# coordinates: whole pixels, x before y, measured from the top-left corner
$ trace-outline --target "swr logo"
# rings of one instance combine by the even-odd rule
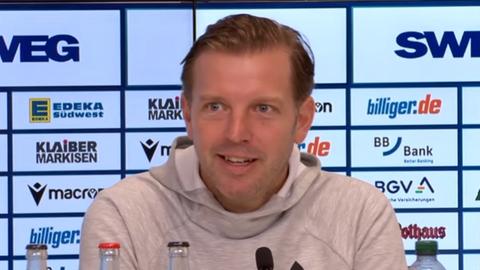
[[[464,31],[459,41],[453,31],[444,31],[439,40],[433,31],[416,32],[412,31],[408,31],[400,34],[397,36],[396,41],[399,46],[406,49],[395,50],[395,53],[400,57],[409,59],[422,57],[426,55],[429,50],[433,58],[443,58],[446,52],[447,48],[450,48],[451,53],[454,58],[463,58],[468,47],[470,44],[470,57],[480,57],[480,31]]]
[[[3,63],[12,63],[19,50],[20,62],[48,62],[51,60],[58,62],[65,62],[71,60],[75,62],[79,62],[79,46],[71,46],[74,45],[78,45],[79,41],[74,37],[70,35],[61,34],[50,37],[46,35],[25,35],[13,36],[8,47],[4,36],[0,36],[0,58]]]

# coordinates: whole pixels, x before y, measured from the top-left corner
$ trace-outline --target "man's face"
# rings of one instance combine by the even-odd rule
[[[314,111],[313,100],[310,98],[298,107],[294,100],[288,51],[278,48],[255,53],[238,54],[210,51],[202,52],[195,62],[193,68],[193,82],[192,97],[189,104],[183,96],[182,102],[188,135],[193,141],[199,160],[201,178],[224,208],[233,212],[245,212],[252,211],[262,206],[275,193],[281,188],[288,174],[288,163],[294,142],[303,142],[312,120]]]

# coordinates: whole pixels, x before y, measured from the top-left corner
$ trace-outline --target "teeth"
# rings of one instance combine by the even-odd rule
[[[246,163],[251,161],[251,159],[247,159],[235,157],[229,157],[225,156],[224,159],[227,161],[235,163]]]

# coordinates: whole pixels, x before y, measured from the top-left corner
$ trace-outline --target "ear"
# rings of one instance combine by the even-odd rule
[[[299,106],[298,113],[296,123],[295,138],[295,142],[298,144],[304,141],[311,127],[315,112],[315,106],[314,99],[310,96]]]
[[[191,140],[192,138],[192,131],[191,112],[191,106],[187,100],[184,94],[182,92],[181,99],[181,103],[184,121],[185,121],[187,133],[190,138]]]

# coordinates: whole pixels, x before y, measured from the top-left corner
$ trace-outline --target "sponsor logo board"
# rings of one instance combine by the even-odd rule
[[[352,172],[352,176],[359,178],[371,184],[386,195],[394,208],[456,208],[458,204],[457,193],[457,171],[409,171],[407,172]]]
[[[0,256],[4,256],[8,255],[8,238],[7,238],[9,234],[8,231],[8,223],[7,219],[0,219]]]
[[[119,134],[111,133],[100,133],[96,134],[88,133],[83,134],[22,134],[14,135],[13,140],[13,166],[15,171],[78,170],[115,170],[120,168],[120,141]]]
[[[130,132],[132,133],[126,133],[126,165],[128,170],[145,170],[158,165],[162,164],[167,160],[171,150],[171,145],[175,138],[179,136],[185,136],[187,133],[173,132],[164,132],[162,133],[158,132],[144,133],[146,132],[136,133]]]
[[[81,85],[120,85],[120,12],[116,10],[69,10],[55,11],[40,10],[36,11],[0,11],[0,16],[2,20],[2,34],[0,38],[0,86],[43,86],[66,85],[74,86]],[[92,29],[91,25],[96,25]]]
[[[315,111],[316,111],[312,125],[313,126],[338,126],[345,125],[346,113],[346,102],[345,89],[316,89],[312,92],[312,96],[315,101]]]
[[[0,175],[0,214],[6,214],[8,211],[8,186],[7,177],[1,177]]]
[[[476,71],[480,68],[480,47],[476,45],[480,39],[480,31],[476,30],[480,21],[479,15],[480,7],[468,7],[431,7],[427,8],[409,7],[383,7],[371,8],[359,7],[353,9],[353,44],[354,82],[360,83],[375,82],[424,82],[465,81],[478,81],[478,75]]]
[[[458,213],[397,213],[397,219],[398,219],[402,237],[404,241],[404,246],[406,250],[415,250],[415,242],[418,240],[436,240],[439,244],[440,249],[458,249]]]
[[[480,118],[478,117],[480,114],[480,107],[477,105],[480,104],[480,87],[466,87],[462,89],[462,110],[463,110],[462,114],[463,120],[462,119],[463,124],[480,124]]]
[[[480,171],[476,170],[477,171],[463,170],[463,177],[462,184],[463,188],[462,192],[463,196],[463,207],[480,207]]]
[[[72,212],[84,212],[99,193],[104,189],[111,186],[120,180],[120,175],[79,175],[77,176],[16,176],[13,181],[14,185],[14,213],[49,213]]]
[[[463,215],[463,221],[464,227],[463,234],[464,238],[463,241],[464,245],[464,249],[474,249],[479,250],[480,248],[480,235],[478,232],[478,228],[480,228],[480,212],[464,212]]]
[[[126,91],[126,106],[125,111],[126,127],[129,128],[157,127],[178,127],[183,128],[185,125],[181,108],[181,91],[177,90],[162,91],[157,90],[153,91]]]
[[[120,98],[118,92],[108,91],[89,92],[78,91],[74,92],[19,92],[13,93],[13,118],[17,120],[13,124],[15,129],[78,128],[116,128],[120,127]]]
[[[457,88],[402,88],[396,89],[390,88],[388,89],[352,89],[351,94],[351,117],[353,125],[401,125],[424,124],[457,124]]]
[[[298,144],[298,146],[301,152],[307,152],[316,156],[320,159],[323,167],[342,167],[346,166],[346,160],[345,156],[346,152],[346,144],[345,131],[341,130],[310,130],[306,138],[302,143]]]
[[[478,153],[478,149],[480,149],[480,129],[463,129],[463,142],[462,140],[463,146],[463,165],[470,166],[480,166],[480,156]]]
[[[15,218],[13,221],[14,233],[14,255],[21,256],[25,254],[25,245],[29,243],[43,244],[47,244],[49,255],[57,255],[78,254],[79,250],[80,236],[80,231],[83,218],[79,217],[71,217],[69,218]]]
[[[423,166],[453,166],[457,165],[457,130],[440,129],[436,130],[353,130],[352,133],[352,167],[414,166],[416,167]],[[368,152],[369,158],[364,157]]]
[[[47,264],[47,269],[45,270],[75,270],[79,269],[79,264],[78,260],[69,259],[55,259],[49,258]],[[14,269],[26,269],[26,260],[15,260],[13,264],[14,265]]]
[[[0,134],[0,171],[7,171],[7,166],[8,162],[7,160],[8,156],[7,145],[7,135],[4,135]]]
[[[165,10],[127,10],[127,28],[128,84],[133,85],[153,85],[180,84],[181,67],[180,63],[188,52],[192,43],[193,28],[192,15],[192,11],[188,9],[167,9]]]
[[[0,129],[7,129],[7,97],[6,93],[0,93]]]
[[[196,32],[198,36],[204,33],[207,25],[215,22],[219,19],[232,14],[246,13],[258,16],[270,18],[294,28],[307,37],[315,59],[322,59],[315,64],[315,75],[314,79],[315,83],[346,83],[346,9],[342,8],[305,8],[285,9],[281,8],[269,9],[250,9],[198,9],[196,12]]]
[[[463,265],[465,270],[478,268],[478,267],[480,260],[480,254],[464,254],[463,257]],[[456,269],[454,268],[449,268],[452,269]]]

